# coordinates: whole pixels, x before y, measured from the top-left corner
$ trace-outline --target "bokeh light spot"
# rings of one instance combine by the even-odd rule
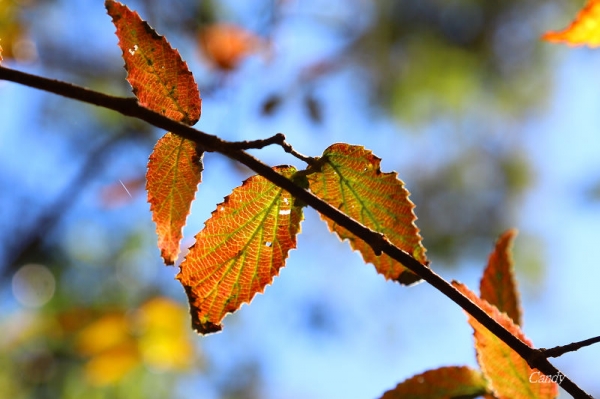
[[[48,268],[42,265],[36,264],[27,264],[19,269],[13,277],[12,284],[12,288],[13,294],[17,301],[24,306],[36,308],[45,305],[53,296],[55,292],[55,278]]]

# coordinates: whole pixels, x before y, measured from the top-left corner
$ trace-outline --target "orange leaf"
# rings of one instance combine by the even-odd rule
[[[478,397],[489,393],[488,383],[481,372],[465,367],[455,367],[443,367],[436,369],[427,371],[423,373],[412,377],[399,384],[393,389],[386,392],[380,399],[448,399],[461,397],[465,399]]]
[[[591,47],[596,47],[600,46],[600,0],[589,0],[585,7],[579,13],[576,18],[569,27],[562,31],[558,31],[547,32],[542,39],[552,42],[564,42],[570,45],[587,45]]]
[[[395,172],[383,174],[380,169],[380,159],[361,146],[338,143],[331,146],[325,150],[316,167],[308,168],[312,173],[308,175],[310,190],[317,196],[366,226],[385,235],[389,241],[410,254],[423,264],[427,264],[425,249],[422,245],[419,230],[414,223],[416,217],[413,211],[414,205],[408,198],[409,194]],[[375,265],[377,271],[384,275],[386,279],[392,279],[404,284],[412,284],[420,279],[398,262],[386,255],[376,256],[371,247],[341,226],[322,216],[326,220],[331,231],[335,232],[342,240],[348,239],[352,248],[361,252],[364,260]]]
[[[234,25],[226,24],[214,24],[203,29],[199,35],[199,40],[200,46],[206,56],[210,60],[218,67],[224,70],[231,70],[237,67],[242,59],[257,49],[259,44],[259,39],[253,34],[246,30]]]
[[[271,283],[285,263],[289,250],[296,247],[296,236],[300,230],[300,223],[303,217],[302,208],[294,204],[294,199],[290,194],[260,176],[252,176],[236,189],[219,205],[205,225],[204,229],[197,234],[195,243],[180,266],[181,270],[177,277],[184,287],[190,303],[193,328],[201,334],[219,331],[221,327],[220,323],[227,313],[236,311],[244,303],[249,303],[256,293],[263,292],[266,285]],[[279,173],[289,178],[297,171],[292,166],[281,166],[274,169]]]
[[[157,226],[158,244],[162,256],[166,264],[170,265],[174,263],[179,253],[182,236],[182,229],[185,224],[198,185],[201,181],[202,161],[202,152],[198,150],[195,143],[171,133],[167,133],[157,142],[148,162],[147,181],[148,201],[151,206],[152,217]]]
[[[119,45],[123,52],[125,67],[128,72],[127,78],[140,104],[145,107],[173,119],[192,126],[199,120],[201,111],[201,102],[199,90],[191,72],[177,50],[173,49],[164,37],[157,34],[138,14],[117,1],[107,0],[105,5],[117,29],[116,33],[119,39]]]
[[[0,45],[0,65],[3,60],[2,55],[2,48]]]
[[[157,34],[137,13],[130,10],[119,2],[107,0],[105,5],[117,29],[116,33],[122,50],[129,81],[140,104],[172,119],[191,125],[197,122],[201,113],[201,101],[199,91],[191,72],[177,51],[171,47],[165,38]],[[198,161],[202,155],[193,142],[167,133],[156,145],[149,162],[147,176],[148,201],[151,205],[152,216],[157,225],[161,254],[166,264],[173,264],[179,252],[179,242],[182,236],[181,230],[185,223],[197,186],[200,182],[202,166]]]
[[[555,398],[558,394],[558,385],[554,383],[541,383],[540,376],[544,376],[536,369],[531,369],[525,360],[507,345],[468,314],[469,323],[473,328],[478,362],[484,374],[490,382],[490,386],[496,397],[500,399],[538,399]],[[481,299],[461,283],[455,281],[451,284],[460,291],[506,329],[526,344],[532,346],[531,342],[526,337],[517,325],[505,314],[500,312],[496,307]]]
[[[496,307],[501,311],[505,313],[518,325],[522,324],[518,293],[514,276],[514,270],[511,247],[515,237],[518,233],[516,229],[511,229],[502,234],[496,243],[495,249],[491,254],[489,258],[488,263],[480,283],[480,297]]]

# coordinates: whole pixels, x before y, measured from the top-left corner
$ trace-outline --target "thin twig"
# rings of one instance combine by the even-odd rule
[[[289,153],[297,158],[301,160],[309,165],[313,165],[317,162],[317,158],[307,156],[300,153],[293,149],[293,148],[290,144],[285,141],[285,137],[284,136],[284,141],[280,144],[285,151],[285,152]]]
[[[282,133],[278,133],[273,136],[266,139],[262,139],[246,141],[233,142],[229,142],[228,145],[230,148],[240,150],[257,149],[261,149],[267,146],[275,144],[279,145],[283,147],[285,141],[285,137]]]
[[[348,230],[371,246],[376,253],[384,253],[402,264],[429,283],[472,316],[527,361],[530,366],[549,376],[555,375],[559,372],[547,359],[535,357],[537,350],[528,346],[512,334],[466,297],[432,270],[419,262],[410,255],[391,243],[381,234],[370,229],[323,201],[307,190],[297,185],[287,178],[277,173],[270,167],[246,152],[231,147],[229,142],[197,130],[140,106],[134,98],[124,98],[109,96],[67,83],[47,79],[6,68],[0,66],[0,79],[11,81],[117,111],[125,115],[143,120],[152,125],[194,141],[207,150],[221,153],[243,164],[314,209]],[[592,398],[565,376],[560,386],[575,398]]]
[[[578,342],[574,342],[566,345],[558,346],[548,349],[540,348],[541,355],[547,358],[550,357],[559,357],[566,353],[571,352],[577,351],[581,348],[600,342],[600,336],[595,337],[584,340]]]

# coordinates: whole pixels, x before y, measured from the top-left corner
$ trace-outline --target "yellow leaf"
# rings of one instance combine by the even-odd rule
[[[585,7],[579,13],[576,18],[569,27],[562,31],[554,31],[546,33],[542,39],[552,42],[563,42],[572,45],[587,45],[591,47],[596,47],[600,46],[600,0],[589,0]]]

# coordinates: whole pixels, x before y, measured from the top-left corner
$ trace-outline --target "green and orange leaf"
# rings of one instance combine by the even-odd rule
[[[145,107],[173,119],[192,126],[199,120],[201,112],[201,102],[199,90],[192,74],[176,49],[173,49],[164,37],[159,35],[136,13],[117,1],[107,0],[105,5],[114,23],[128,74],[127,78],[140,104]]]
[[[522,324],[522,315],[517,287],[514,275],[514,268],[512,254],[512,246],[514,239],[518,233],[516,229],[511,229],[502,234],[496,243],[494,251],[490,255],[487,266],[480,283],[480,297],[496,307],[500,311],[505,313],[518,325]]]
[[[381,399],[445,399],[460,398],[465,399],[476,398],[489,393],[488,382],[480,371],[465,367],[458,367],[443,367],[425,372],[410,378],[397,385],[394,389],[385,392]]]
[[[572,46],[581,45],[587,45],[591,47],[596,47],[600,46],[600,0],[589,0],[585,7],[579,12],[575,20],[571,23],[569,27],[564,30],[547,32],[542,39],[552,42],[563,42]]]
[[[205,228],[196,235],[196,241],[182,263],[177,278],[185,288],[190,304],[193,329],[203,334],[219,331],[221,327],[220,323],[226,314],[238,310],[243,303],[249,303],[255,294],[263,292],[284,265],[290,249],[296,248],[296,237],[300,230],[300,223],[303,217],[302,208],[294,204],[294,198],[287,192],[260,176],[253,176],[238,187],[220,204],[206,223]],[[295,174],[296,168],[289,166],[275,167],[277,172],[289,178]]]
[[[158,236],[158,246],[165,263],[169,265],[173,265],[180,251],[180,242],[182,238],[182,231],[198,186],[201,181],[202,163],[202,152],[197,147],[195,143],[171,133],[166,133],[156,144],[149,160],[146,178],[147,179],[146,188],[148,192],[148,200]]]
[[[380,169],[380,159],[361,146],[338,143],[326,149],[316,165],[310,168],[308,178],[310,189],[315,195],[359,222],[372,229],[385,235],[390,242],[412,255],[422,264],[428,264],[418,229],[415,224],[414,204],[409,200],[409,193],[395,172],[382,173]],[[410,284],[420,280],[417,276],[398,262],[384,254],[377,256],[369,245],[344,228],[323,216],[331,231],[336,233],[342,240],[348,239],[352,248],[359,251],[365,261],[373,264],[378,272],[384,275],[386,279],[392,279],[404,284]]]
[[[528,366],[527,362],[506,344],[471,316],[468,316],[469,323],[474,330],[475,346],[477,354],[477,359],[482,371],[488,380],[495,396],[500,399],[548,399],[555,398],[558,394],[558,385],[554,383],[530,383],[530,377],[535,376],[539,371]],[[505,313],[501,313],[497,308],[479,297],[461,283],[454,281],[453,285],[466,296],[511,333],[526,344],[532,346],[531,342],[520,329]]]

